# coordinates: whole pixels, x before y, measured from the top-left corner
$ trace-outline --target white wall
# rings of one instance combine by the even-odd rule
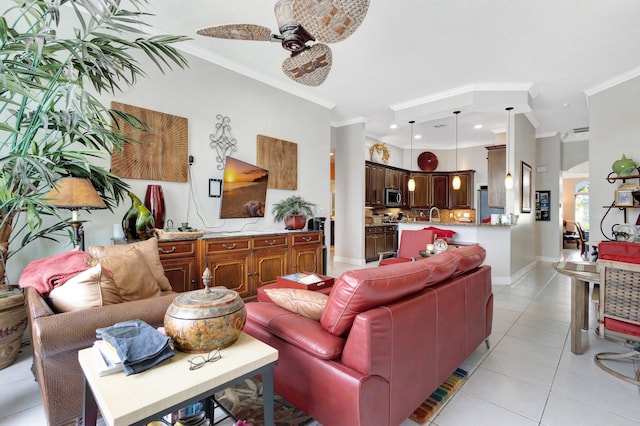
[[[511,251],[510,263],[511,277],[515,276],[536,263],[535,218],[535,205],[532,197],[531,204],[531,213],[521,213],[521,192],[520,187],[522,178],[521,171],[521,161],[526,162],[532,169],[531,195],[535,195],[536,183],[536,153],[535,130],[524,114],[513,114],[511,118],[511,141],[509,146],[512,147],[511,159],[509,167],[514,178],[514,189],[507,191],[507,200],[505,212],[519,214],[518,225],[511,228]]]
[[[161,74],[149,66],[149,78],[140,80],[135,88],[116,97],[116,101],[188,118],[189,153],[196,158],[191,173],[193,196],[188,209],[189,187],[188,183],[126,179],[135,194],[143,199],[148,183],[162,184],[166,203],[166,217],[176,224],[188,220],[193,227],[210,231],[229,231],[256,228],[261,229],[283,228],[283,223],[273,223],[270,205],[296,192],[320,206],[319,216],[328,216],[330,212],[330,110],[197,58],[188,55],[190,68]],[[228,116],[231,120],[232,135],[238,140],[238,151],[230,155],[255,165],[256,159],[256,136],[261,134],[298,143],[298,191],[268,189],[267,194],[267,207],[264,219],[243,219],[219,220],[220,199],[208,197],[208,178],[222,178],[222,170],[218,169],[214,150],[210,148],[210,134],[215,133],[216,114]],[[94,244],[111,244],[112,225],[120,222],[130,204],[128,200],[114,212],[104,211],[80,212],[81,219],[91,219],[85,225],[87,246]],[[9,260],[9,278],[15,283],[24,265],[32,260],[70,249],[69,245],[53,244],[43,241],[37,241]]]
[[[536,241],[536,253],[539,259],[549,261],[555,261],[560,259],[562,251],[562,213],[561,202],[563,194],[561,186],[560,166],[561,158],[561,144],[559,134],[551,137],[537,139],[536,165],[547,169],[543,172],[538,172],[534,168],[535,178],[535,189],[542,191],[550,190],[550,221],[535,221]],[[535,203],[531,206],[535,210]]]
[[[364,232],[365,179],[364,160],[369,157],[363,158],[363,147],[365,143],[365,128],[364,123],[358,123],[335,128],[332,132],[333,143],[335,150],[335,237],[334,260],[354,264],[365,264],[364,247]]]
[[[611,184],[606,181],[607,175],[612,172],[612,164],[624,155],[640,163],[640,106],[640,76],[590,96],[589,101],[590,108],[589,115],[590,137],[589,145],[590,207],[589,217],[590,223],[590,240],[599,241],[605,237],[611,237],[611,225],[624,222],[623,213],[616,209],[612,209],[604,220],[601,233],[600,223],[607,209],[602,208],[611,204],[614,199],[615,188],[620,185],[621,181]],[[635,223],[640,209],[628,209],[628,222]]]

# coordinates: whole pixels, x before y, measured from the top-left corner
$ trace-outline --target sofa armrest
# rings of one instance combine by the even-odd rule
[[[162,326],[167,308],[178,294],[173,293],[168,295],[141,300],[105,306],[70,312],[36,316],[32,318],[32,338],[38,340],[33,344],[40,349],[40,355],[42,359],[68,351],[74,351],[91,346],[96,339],[96,328],[106,327],[125,320],[140,319],[154,326]],[[40,311],[37,300],[29,311]]]

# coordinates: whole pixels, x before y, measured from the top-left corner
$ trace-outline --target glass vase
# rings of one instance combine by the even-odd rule
[[[150,210],[153,217],[155,226],[156,228],[163,229],[165,220],[165,203],[161,185],[151,184],[147,186],[144,205]]]

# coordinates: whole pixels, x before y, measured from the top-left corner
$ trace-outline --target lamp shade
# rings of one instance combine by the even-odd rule
[[[106,205],[97,192],[89,179],[73,177],[66,177],[59,180],[49,192],[46,198],[50,204],[56,207],[73,211],[78,210],[107,209]]]

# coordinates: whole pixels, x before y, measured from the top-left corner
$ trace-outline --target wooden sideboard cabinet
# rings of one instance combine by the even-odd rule
[[[211,286],[223,286],[235,291],[244,299],[253,296],[256,292],[250,287],[251,269],[251,238],[214,238],[212,239],[204,239],[199,241],[200,249],[201,269],[209,268],[212,275]]]
[[[160,260],[166,275],[174,291],[179,292],[191,291],[203,287],[198,285],[199,281],[196,269],[196,256],[197,240],[191,240],[189,241],[158,241],[158,247]]]
[[[305,271],[303,272],[311,272],[323,274],[322,232],[305,232],[303,233],[296,233],[290,234],[290,252],[291,264],[290,273]]]
[[[203,270],[208,267],[212,274],[212,286],[223,286],[238,292],[241,297],[246,300],[251,300],[255,298],[259,287],[275,282],[278,276],[300,271],[322,273],[322,231],[311,231],[224,238],[205,238],[198,241],[198,248],[199,268]]]

